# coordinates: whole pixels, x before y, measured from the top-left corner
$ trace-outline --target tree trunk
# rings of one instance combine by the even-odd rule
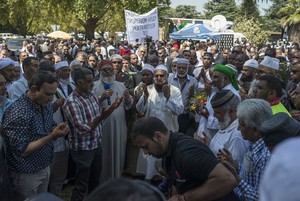
[[[90,40],[94,39],[94,34],[96,27],[96,25],[91,23],[87,23],[84,27],[86,36],[85,37],[85,38]]]
[[[300,27],[300,23],[296,23],[298,24],[293,24],[289,26],[288,30],[289,36],[289,41],[294,42],[295,42],[299,43],[300,39],[300,33],[299,31]]]

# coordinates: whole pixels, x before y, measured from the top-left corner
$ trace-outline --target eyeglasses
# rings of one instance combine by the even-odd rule
[[[139,52],[145,53],[147,51],[141,51]]]
[[[103,68],[105,69],[101,69],[101,71],[106,72],[110,73],[108,72],[114,72],[114,69],[112,68]]]

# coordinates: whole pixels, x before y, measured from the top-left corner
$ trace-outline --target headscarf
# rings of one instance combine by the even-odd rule
[[[233,67],[225,65],[220,64],[216,64],[214,67],[214,71],[217,71],[222,73],[230,77],[232,86],[237,90],[239,90],[239,87],[237,81],[237,73],[236,69],[233,68]]]

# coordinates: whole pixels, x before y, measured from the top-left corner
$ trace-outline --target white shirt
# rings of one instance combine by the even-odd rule
[[[249,146],[248,141],[244,140],[242,136],[240,131],[238,131],[238,121],[236,118],[226,129],[223,130],[219,130],[216,134],[212,139],[209,145],[210,148],[215,155],[217,155],[218,151],[221,149],[225,148],[229,150],[232,155],[233,159],[238,161],[241,165],[242,164],[244,156],[244,155],[248,149]]]

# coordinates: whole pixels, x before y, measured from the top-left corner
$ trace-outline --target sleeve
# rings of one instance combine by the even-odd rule
[[[146,111],[147,105],[147,100],[145,96],[143,95],[145,94],[143,94],[138,101],[138,103],[136,105],[137,112],[142,113],[144,113]]]
[[[235,191],[235,192],[241,200],[246,201],[257,201],[258,199],[259,198],[257,189],[248,184],[245,180],[242,179],[239,184],[237,188],[233,190]]]
[[[8,110],[4,113],[3,124],[3,134],[6,142],[17,155],[21,155],[26,149],[30,141],[28,133],[30,130],[31,125],[30,122],[30,118],[21,111],[15,112],[12,111],[14,110]]]
[[[171,94],[169,100],[166,101],[166,107],[170,109],[171,111],[177,115],[179,115],[183,112],[184,108],[183,104],[182,97],[181,93],[179,89],[174,90],[172,86],[171,90]],[[173,90],[175,91],[172,94],[172,92]]]
[[[198,141],[196,145],[196,143],[190,146],[189,149],[184,150],[178,150],[177,153],[178,157],[177,157],[180,164],[180,165],[190,177],[195,178],[202,182],[205,182],[211,172],[215,167],[218,163],[217,159],[215,157],[208,147],[206,148],[204,144],[198,144]],[[195,148],[191,148],[191,147],[191,146]]]
[[[83,116],[80,114],[83,114],[82,108],[78,103],[73,100],[69,99],[67,99],[66,103],[63,107],[64,112],[69,123],[75,128],[85,133],[87,133],[91,131],[91,129],[86,123],[84,120]]]
[[[23,93],[23,91],[17,86],[19,85],[14,85],[10,88],[9,93],[9,98],[13,100],[18,99]]]
[[[218,119],[215,117],[211,115],[210,115],[207,120],[208,120],[207,123],[207,128],[210,129],[218,129],[218,125],[217,127],[218,123]]]

